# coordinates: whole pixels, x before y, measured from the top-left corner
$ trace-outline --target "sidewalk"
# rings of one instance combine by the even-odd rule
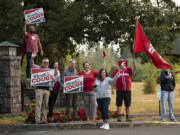
[[[71,129],[94,129],[99,128],[102,123],[102,122],[95,123],[87,122],[76,123],[72,122],[73,123],[59,123],[41,124],[42,125],[34,124],[27,124],[9,125],[0,125],[0,133],[10,133],[22,131],[37,131],[54,130]],[[111,122],[110,124],[110,128],[114,128],[131,127],[149,126],[161,126],[178,125],[180,128],[180,122],[172,122],[166,121],[168,122],[156,121],[134,121],[132,122]],[[180,120],[180,117],[178,117],[178,120]]]
[[[74,122],[60,123],[40,124],[23,124],[5,125],[0,125],[0,133],[10,133],[24,131],[40,131],[55,130],[72,129],[97,129],[102,125],[102,121],[93,122],[77,121],[78,122],[72,121]],[[167,126],[176,125],[180,127],[180,114],[176,114],[175,116],[178,121],[179,122],[172,122],[168,120],[168,117],[166,122],[163,122],[159,120],[135,120],[131,122],[126,122],[124,121],[120,122],[116,122],[116,120],[110,122],[110,128],[116,128],[131,127],[156,126]],[[136,115],[138,116],[134,115],[132,116],[135,117],[135,118],[147,116],[148,117],[157,116],[159,115]]]

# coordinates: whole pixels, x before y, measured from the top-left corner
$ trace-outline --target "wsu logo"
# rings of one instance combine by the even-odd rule
[[[121,64],[122,67],[125,67],[125,63],[127,62],[123,61]]]
[[[155,51],[155,50],[151,43],[147,43],[149,44],[146,44],[147,49],[150,54],[153,55],[153,54]]]

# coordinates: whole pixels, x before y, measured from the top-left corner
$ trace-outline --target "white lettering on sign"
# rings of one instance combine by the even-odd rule
[[[45,85],[43,86],[48,86],[52,84],[54,83],[50,83],[48,82],[52,82],[54,77],[54,70],[48,69],[50,70],[45,71],[42,69],[32,69],[31,80],[31,85],[34,86],[41,86]],[[37,72],[34,72],[35,71]]]
[[[129,74],[127,73],[120,73],[119,76],[129,76]]]
[[[71,93],[82,92],[83,90],[83,80],[84,82],[83,76],[79,76],[75,77],[71,76],[73,77],[64,77],[67,78],[63,80],[65,80],[64,83],[64,93],[66,94],[67,93]],[[67,79],[69,80],[66,80]]]

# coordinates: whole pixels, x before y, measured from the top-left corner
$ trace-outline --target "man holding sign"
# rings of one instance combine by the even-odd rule
[[[50,92],[53,86],[54,74],[54,70],[50,70],[49,67],[49,60],[47,58],[43,58],[42,62],[42,66],[35,65],[32,57],[32,61],[31,65],[33,69],[32,68],[31,81],[31,85],[36,87],[35,92],[36,105],[35,108],[35,120],[36,124],[46,124],[47,122],[48,103]]]
[[[29,78],[30,76],[30,61],[32,56],[36,56],[34,59],[35,64],[37,60],[37,53],[39,52],[39,48],[40,50],[40,55],[43,56],[43,51],[39,36],[35,33],[36,31],[34,26],[32,25],[29,26],[29,32],[27,32],[26,27],[27,22],[26,21],[23,29],[24,36],[25,34],[23,49],[23,53],[25,53],[27,58],[26,74],[26,77]]]
[[[73,114],[74,120],[77,120],[77,115],[78,117],[77,112],[77,105],[78,97],[77,93],[66,93],[66,100],[67,106],[66,104],[67,109],[66,107],[67,113],[68,121],[72,121],[71,112],[71,107],[73,107]],[[73,77],[77,76],[77,70],[75,68],[75,61],[73,60],[69,60],[69,67],[63,72],[62,81],[61,80],[63,89],[66,89],[66,85],[65,87],[64,82],[65,77],[71,76]]]

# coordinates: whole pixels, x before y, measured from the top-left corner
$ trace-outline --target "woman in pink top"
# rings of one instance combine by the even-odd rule
[[[87,121],[91,120],[95,120],[96,116],[96,95],[94,91],[93,87],[95,83],[95,79],[98,75],[98,72],[91,70],[90,67],[89,63],[86,60],[83,64],[83,68],[85,69],[78,74],[84,76],[84,84],[83,95],[85,107]]]

